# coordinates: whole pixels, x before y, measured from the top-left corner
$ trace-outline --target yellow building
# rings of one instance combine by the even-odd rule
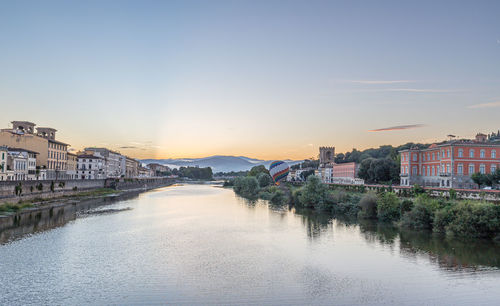
[[[41,127],[37,128],[35,134],[35,124],[27,121],[12,121],[12,129],[2,129],[0,132],[0,145],[4,145],[10,147],[21,148],[37,152],[39,153],[36,159],[37,166],[41,169],[47,169],[47,179],[62,179],[66,178],[67,162],[67,149],[69,145],[55,139],[56,130],[52,128],[45,128]]]
[[[72,153],[67,152],[67,168],[66,173],[69,179],[77,179],[77,155]]]

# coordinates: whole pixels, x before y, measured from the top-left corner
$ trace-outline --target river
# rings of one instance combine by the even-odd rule
[[[269,207],[264,201],[250,202],[235,195],[232,190],[210,185],[186,184],[157,189],[108,205],[95,208],[90,213],[82,212],[50,229],[19,237],[0,244],[0,305],[53,304],[59,305],[102,304],[203,304],[307,305],[311,304],[422,305],[498,305],[500,298],[500,246],[491,242],[450,240],[425,233],[405,232],[375,223],[335,219],[327,215]]]

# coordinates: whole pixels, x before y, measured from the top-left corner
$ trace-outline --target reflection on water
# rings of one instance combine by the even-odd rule
[[[500,298],[500,248],[498,244],[479,240],[469,241],[451,239],[425,232],[402,231],[390,226],[370,221],[338,218],[312,211],[268,206],[262,201],[248,201],[237,196],[229,189],[203,185],[185,185],[164,188],[117,201],[105,203],[98,201],[71,208],[38,221],[0,234],[6,240],[35,230],[35,234],[0,245],[0,284],[0,304],[135,304],[162,303],[185,304],[368,304],[441,304],[496,304]]]

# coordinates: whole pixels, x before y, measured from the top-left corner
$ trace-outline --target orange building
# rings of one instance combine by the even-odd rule
[[[493,173],[500,168],[500,143],[495,143],[487,142],[484,134],[478,134],[475,140],[460,140],[447,142],[439,144],[433,144],[424,150],[416,147],[400,151],[401,159],[401,186],[408,186],[416,184],[423,186],[453,188],[477,188],[477,185],[471,180],[470,176],[477,172],[485,174]]]

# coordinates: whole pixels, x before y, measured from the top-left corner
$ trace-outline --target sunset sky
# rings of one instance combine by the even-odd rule
[[[9,127],[11,120],[25,120],[56,128],[59,140],[69,143],[77,150],[87,146],[105,146],[137,158],[201,157],[212,155],[239,155],[269,159],[285,158],[300,159],[316,156],[320,145],[336,146],[338,152],[384,145],[442,140],[449,134],[467,137],[500,129],[500,1],[305,1],[1,1],[0,9],[0,128]]]

